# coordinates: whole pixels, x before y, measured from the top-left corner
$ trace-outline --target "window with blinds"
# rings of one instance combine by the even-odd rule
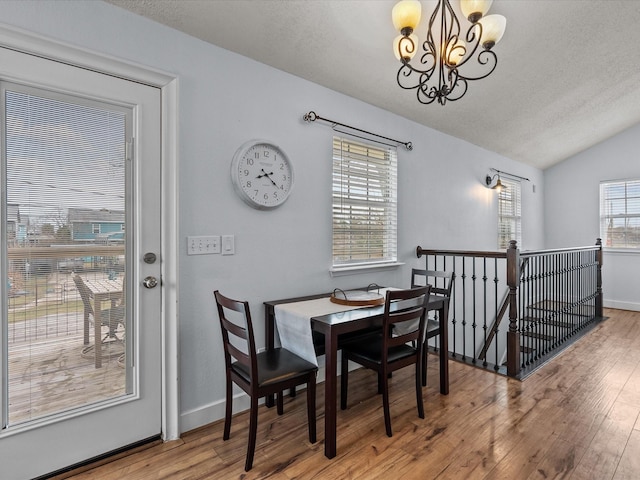
[[[498,195],[498,249],[503,249],[508,248],[510,240],[516,240],[519,248],[522,248],[521,227],[521,185],[519,181],[501,178],[501,183],[507,188],[502,188]]]
[[[623,180],[624,181],[601,182],[600,187],[600,233],[604,247],[634,249],[640,249],[640,180]]]
[[[333,150],[332,215],[333,221],[333,267],[344,267],[397,262],[397,158],[395,148],[377,146],[339,137],[333,137]]]

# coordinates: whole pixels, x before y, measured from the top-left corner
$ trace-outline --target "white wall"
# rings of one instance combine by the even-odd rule
[[[179,319],[182,430],[186,430],[223,417],[224,391],[223,355],[212,293],[215,288],[230,296],[250,300],[260,346],[264,343],[262,301],[377,283],[409,286],[409,268],[424,265],[415,256],[415,247],[494,250],[497,243],[497,217],[495,192],[484,188],[484,178],[490,167],[531,178],[532,182],[523,184],[523,226],[524,248],[543,248],[542,172],[298,78],[205,43],[102,2],[12,2],[2,2],[0,21],[98,52],[176,74],[179,79],[179,257]],[[406,265],[396,270],[331,278],[329,272],[331,249],[331,129],[319,124],[305,124],[301,116],[308,111],[395,138],[414,142],[412,153],[399,147],[399,260]],[[235,196],[230,179],[230,163],[235,150],[250,138],[264,138],[284,148],[295,166],[296,184],[288,202],[275,211],[255,211]],[[186,235],[233,234],[236,238],[236,256],[186,256]],[[596,237],[591,232],[582,243]],[[443,108],[457,108],[452,103]]]
[[[637,125],[545,171],[544,178],[546,192],[544,214],[546,238],[545,243],[548,248],[585,245],[585,238],[589,245],[594,244],[599,236],[599,185],[601,181],[623,179],[640,179],[640,159],[638,155],[638,138],[640,134],[640,125]],[[603,258],[603,286],[604,306],[632,310],[640,310],[640,253],[623,253],[604,250]]]

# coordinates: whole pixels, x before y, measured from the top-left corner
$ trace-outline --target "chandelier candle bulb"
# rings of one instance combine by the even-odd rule
[[[403,60],[407,62],[411,60],[414,56],[417,50],[417,46],[419,43],[419,39],[416,34],[412,34],[407,36],[400,35],[395,38],[393,47],[395,56],[397,60]]]
[[[455,66],[459,64],[462,60],[466,52],[466,46],[465,41],[459,40],[454,44],[452,41],[449,45],[448,51],[446,55],[447,64],[451,66]]]
[[[397,31],[401,32],[404,35],[410,35],[420,22],[421,14],[421,3],[417,0],[402,0],[393,7],[392,14],[392,18],[393,24]]]
[[[484,48],[488,50],[490,49],[501,40],[506,28],[506,18],[501,15],[493,14],[482,18],[479,22],[482,26],[482,36],[481,43]]]
[[[464,15],[470,22],[475,23],[487,13],[492,4],[493,0],[460,0],[460,6],[461,10]]]

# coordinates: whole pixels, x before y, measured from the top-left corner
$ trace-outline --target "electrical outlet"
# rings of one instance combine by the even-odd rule
[[[219,235],[215,236],[187,236],[187,255],[193,255],[217,254],[221,253],[221,244]]]

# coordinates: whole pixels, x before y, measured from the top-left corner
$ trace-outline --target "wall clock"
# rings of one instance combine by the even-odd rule
[[[235,191],[245,203],[254,208],[264,210],[276,208],[286,201],[292,189],[294,181],[292,164],[282,149],[272,143],[262,140],[250,140],[242,145],[235,153],[231,165],[231,176]]]

